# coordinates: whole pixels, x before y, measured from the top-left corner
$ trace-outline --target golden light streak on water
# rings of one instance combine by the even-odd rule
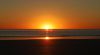
[[[46,40],[49,40],[49,37],[45,37]]]
[[[51,40],[55,40],[66,39],[64,40],[71,39],[100,39],[100,36],[69,36],[67,37],[48,37],[50,38],[46,37],[0,37],[0,40],[47,40],[47,39]]]

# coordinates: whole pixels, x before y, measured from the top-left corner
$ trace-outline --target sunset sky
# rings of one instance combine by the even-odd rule
[[[52,25],[53,28],[57,29],[61,28],[59,29],[88,29],[86,28],[93,29],[100,29],[100,0],[0,0],[0,29],[35,29],[42,28],[42,26],[47,25]]]

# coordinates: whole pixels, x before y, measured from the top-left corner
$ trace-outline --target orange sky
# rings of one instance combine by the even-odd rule
[[[100,29],[100,9],[99,4],[100,6],[99,0],[93,0],[89,1],[85,0],[87,1],[81,0],[77,1],[73,0],[72,1],[68,0],[65,1],[65,0],[58,1],[54,0],[45,0],[47,1],[40,0],[36,1],[38,0],[26,0],[28,1],[20,0],[15,0],[11,1],[6,0],[4,1],[0,1],[0,29],[39,29],[43,27],[43,26],[48,24],[52,25],[54,29]]]

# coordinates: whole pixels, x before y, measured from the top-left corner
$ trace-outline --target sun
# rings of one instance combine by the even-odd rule
[[[49,25],[46,25],[45,24],[44,29],[50,29],[53,28]]]
[[[45,24],[44,26],[43,24],[43,29],[53,29],[53,26],[50,24]]]

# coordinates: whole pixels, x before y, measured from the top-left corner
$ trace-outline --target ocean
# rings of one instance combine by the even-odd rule
[[[17,30],[17,29],[15,30],[0,30],[0,55],[79,55],[77,54],[82,55],[98,55],[96,54],[100,55],[100,30],[96,29],[65,29],[67,30],[63,29],[58,29],[46,31],[42,29],[40,30],[41,29],[37,30],[38,29],[34,30],[36,29],[29,29],[21,30],[23,29]]]

